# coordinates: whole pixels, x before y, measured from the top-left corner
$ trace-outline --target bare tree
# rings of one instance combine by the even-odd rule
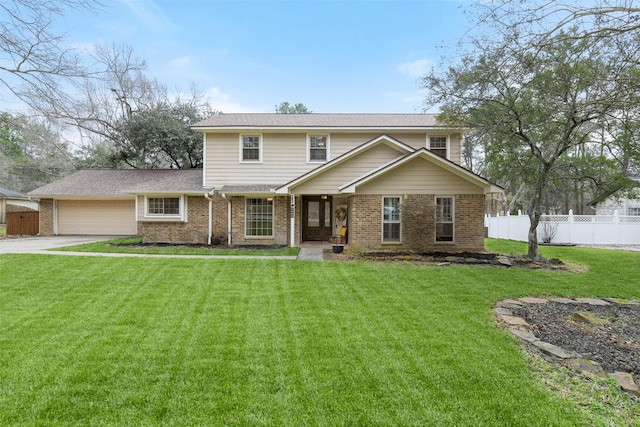
[[[0,83],[19,99],[33,107],[43,98],[55,100],[57,105],[66,103],[67,97],[64,85],[73,79],[86,76],[87,72],[81,64],[77,52],[65,45],[64,35],[53,32],[54,22],[63,16],[67,10],[81,8],[89,10],[95,7],[97,3],[86,0],[6,0],[0,3],[0,78]]]

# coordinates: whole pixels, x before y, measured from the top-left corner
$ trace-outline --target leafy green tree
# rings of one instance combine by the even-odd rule
[[[11,115],[3,112],[0,116],[0,187],[7,188],[17,191],[26,192],[66,175],[74,169],[73,156],[68,149],[68,145],[63,141],[59,131],[46,121],[33,119],[23,115]]]
[[[207,107],[191,102],[184,102],[179,100],[172,103],[166,101],[152,107],[133,112],[129,116],[122,119],[116,126],[116,137],[113,141],[114,153],[111,158],[115,163],[134,168],[174,168],[178,169],[189,168],[201,168],[203,159],[202,148],[202,134],[192,130],[190,126],[212,114]]]
[[[276,105],[275,112],[281,114],[303,114],[312,113],[305,105],[301,103],[297,103],[291,106],[289,102],[283,102],[278,105]]]
[[[562,33],[553,42],[523,50],[518,44],[519,32],[514,32],[499,43],[484,46],[464,56],[461,62],[440,72],[434,71],[423,79],[423,85],[428,91],[427,104],[440,104],[443,114],[441,120],[472,128],[474,133],[491,138],[486,148],[489,177],[503,184],[520,185],[531,222],[528,240],[528,256],[538,258],[537,229],[546,198],[556,189],[572,186],[576,182],[589,181],[602,188],[620,171],[620,165],[604,152],[603,138],[599,138],[598,131],[626,114],[638,111],[638,101],[634,94],[640,90],[639,69],[632,63],[619,61],[614,46],[604,50],[602,43],[595,45],[589,37],[571,37],[578,32]],[[621,136],[615,132],[607,140],[614,141]],[[585,174],[585,162],[594,175]],[[577,152],[590,153],[585,157],[576,156]]]

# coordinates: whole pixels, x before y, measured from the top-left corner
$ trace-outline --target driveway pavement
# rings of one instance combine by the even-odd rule
[[[0,239],[0,254],[13,253],[35,253],[49,249],[80,244],[89,243],[117,238],[113,236],[50,236],[46,237],[34,237],[16,238]]]

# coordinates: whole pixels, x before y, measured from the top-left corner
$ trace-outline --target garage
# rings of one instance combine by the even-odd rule
[[[57,200],[57,220],[58,228],[57,233],[63,235],[137,235],[137,225],[135,215],[135,200],[130,199],[126,200]]]

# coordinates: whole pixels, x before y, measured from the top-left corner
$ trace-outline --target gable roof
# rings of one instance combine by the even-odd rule
[[[319,113],[296,114],[259,113],[236,113],[232,114],[216,114],[193,125],[191,129],[198,130],[229,129],[280,129],[284,128],[295,129],[332,129],[336,128],[351,129],[422,129],[444,127],[437,124],[435,114],[333,114]]]
[[[134,194],[155,193],[195,193],[199,194],[211,190],[202,186],[202,169],[158,170],[125,170],[103,169],[79,170],[63,178],[38,188],[28,193],[29,196],[42,198],[65,197],[130,197]]]
[[[370,140],[332,160],[318,167],[283,185],[276,189],[276,194],[287,194],[290,188],[307,181],[319,175],[377,145],[384,144],[393,148],[404,154],[415,152],[414,148],[400,141],[385,134],[383,134],[371,140]]]
[[[503,192],[502,188],[490,182],[484,178],[458,165],[431,152],[425,148],[420,148],[412,153],[389,163],[351,182],[346,184],[339,188],[341,193],[356,193],[357,187],[372,181],[388,172],[397,168],[416,158],[422,158],[482,188],[485,194],[492,193]]]

